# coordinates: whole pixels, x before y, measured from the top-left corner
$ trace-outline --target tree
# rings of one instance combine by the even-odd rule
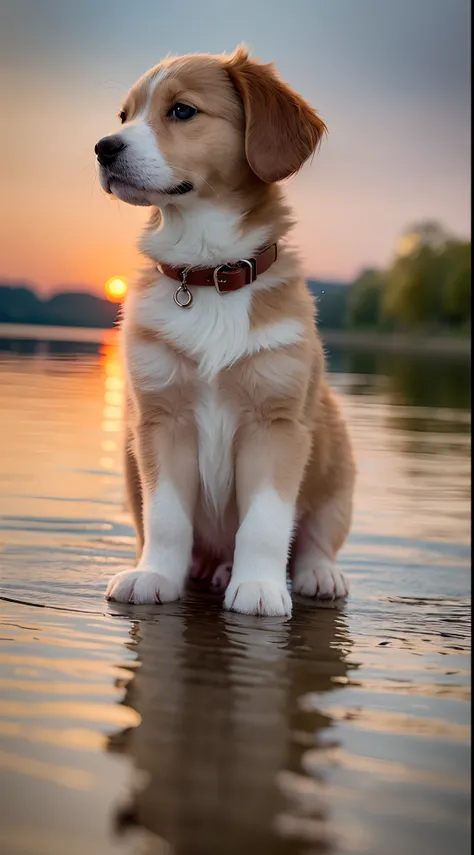
[[[396,254],[399,256],[405,256],[414,254],[423,246],[429,247],[436,251],[442,251],[450,240],[450,236],[443,226],[435,221],[422,221],[411,226],[402,234],[397,243]]]
[[[382,315],[393,320],[396,325],[409,329],[432,328],[454,324],[460,325],[467,322],[470,310],[470,244],[452,239],[444,229],[436,223],[428,222],[414,227],[404,234],[398,245],[398,253],[387,273],[382,303]]]
[[[380,311],[384,285],[384,275],[381,271],[374,269],[365,269],[359,276],[354,283],[350,291],[348,302],[348,321],[350,326],[355,327],[377,327],[380,321]]]
[[[471,246],[469,242],[458,242],[452,241],[446,249],[446,274],[444,292],[444,307],[446,319],[455,326],[468,326],[470,322],[471,296]]]
[[[421,245],[419,249],[411,255],[397,258],[387,274],[383,305],[383,315],[394,320],[399,325],[406,328],[432,327],[441,322],[443,311],[443,272],[439,254],[429,246]]]

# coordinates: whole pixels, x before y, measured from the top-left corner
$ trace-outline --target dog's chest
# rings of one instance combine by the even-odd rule
[[[193,304],[189,309],[177,307],[173,300],[173,282],[164,278],[143,293],[128,307],[125,319],[125,333],[128,325],[148,331],[145,337],[125,336],[126,362],[132,383],[139,390],[156,395],[157,407],[162,398],[174,399],[174,403],[166,408],[181,413],[184,407],[195,422],[198,440],[199,468],[203,499],[215,513],[224,512],[234,483],[234,437],[239,424],[237,397],[230,404],[229,395],[223,395],[223,376],[229,368],[241,359],[260,353],[273,351],[300,340],[302,324],[289,318],[254,330],[250,326],[251,294],[249,288],[223,296],[211,289],[195,289]],[[274,394],[275,372],[265,375],[260,369],[260,385],[270,383]]]
[[[221,515],[227,506],[234,482],[234,456],[233,451],[234,437],[238,424],[238,413],[224,400],[217,380],[199,384],[196,397],[194,412],[197,430],[198,444],[198,459],[202,497],[208,507],[214,514]]]
[[[235,293],[220,295],[212,288],[193,289],[193,305],[188,308],[179,308],[172,299],[177,283],[164,277],[140,296],[134,307],[134,315],[140,326],[148,329],[172,347],[186,355],[196,365],[196,375],[205,380],[212,381],[221,371],[246,354],[252,337],[250,322],[251,293],[249,289],[243,289]]]
[[[179,308],[173,303],[172,288],[156,289],[152,299],[146,294],[134,307],[134,323],[156,335],[156,340],[148,336],[144,339],[126,340],[125,355],[128,369],[132,382],[138,390],[156,395],[157,406],[161,399],[177,395],[180,402],[179,408],[185,407],[196,426],[201,496],[212,516],[221,516],[227,506],[234,482],[233,445],[235,432],[238,426],[238,410],[222,392],[221,374],[231,365],[247,353],[251,336],[249,321],[249,294],[244,292],[223,296],[216,293],[199,291],[190,309]]]

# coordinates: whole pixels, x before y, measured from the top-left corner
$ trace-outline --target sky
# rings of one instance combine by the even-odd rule
[[[102,293],[105,281],[112,276],[132,277],[140,262],[135,243],[148,211],[105,198],[95,175],[94,142],[119,125],[116,116],[127,90],[142,73],[169,53],[231,51],[244,40],[258,59],[275,62],[281,75],[321,113],[330,132],[316,158],[285,186],[299,223],[294,233],[308,276],[349,281],[364,267],[388,264],[399,235],[414,222],[435,218],[460,237],[470,234],[470,109],[469,0],[165,0],[3,0],[0,15],[0,68],[2,99],[0,174],[0,279],[28,281],[44,293],[75,287]]]

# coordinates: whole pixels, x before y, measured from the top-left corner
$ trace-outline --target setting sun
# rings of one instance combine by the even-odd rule
[[[123,278],[113,277],[106,282],[105,287],[105,291],[107,299],[112,302],[120,302],[125,296],[128,287],[126,282]]]

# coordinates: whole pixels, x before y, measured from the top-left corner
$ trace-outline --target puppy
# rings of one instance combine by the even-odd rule
[[[278,183],[295,173],[318,147],[326,127],[316,111],[279,79],[272,66],[257,63],[240,47],[231,56],[191,55],[163,60],[132,87],[119,115],[123,127],[95,145],[103,190],[130,204],[152,206],[152,214],[139,244],[147,264],[125,300],[121,333],[127,384],[126,482],[137,535],[137,566],[113,577],[106,592],[107,599],[138,604],[171,602],[181,597],[193,565],[196,575],[210,574],[225,590],[224,607],[242,613],[269,616],[290,615],[292,606],[286,580],[291,552],[292,591],[311,598],[334,599],[347,596],[347,585],[334,560],[350,528],[355,467],[346,428],[326,381],[323,352],[315,324],[314,306],[297,257],[285,242],[292,223]]]

